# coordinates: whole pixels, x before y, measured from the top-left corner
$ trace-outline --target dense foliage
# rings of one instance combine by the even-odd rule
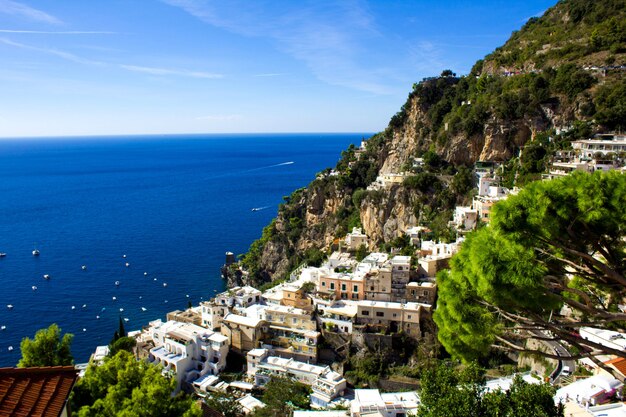
[[[290,417],[293,409],[309,409],[309,396],[311,392],[310,387],[290,379],[282,377],[272,377],[270,381],[265,385],[265,389],[261,401],[267,406],[255,410],[252,417]]]
[[[590,55],[604,51],[614,56],[621,56],[626,50],[626,0],[616,0],[590,1],[586,0],[563,0],[545,12],[543,16],[529,19],[519,31],[514,32],[506,44],[496,50],[485,58],[487,65],[493,62],[498,66],[518,69],[531,66],[538,68],[557,62],[574,62],[581,64]]]
[[[489,392],[485,387],[485,379],[483,371],[475,365],[471,364],[460,371],[447,364],[443,363],[426,371],[423,376],[420,397],[421,402],[418,412],[419,417],[516,417],[520,416],[531,417],[564,417],[563,405],[555,405],[553,398],[555,389],[547,384],[528,384],[519,377],[515,377],[511,386],[507,391],[498,390]]]
[[[626,222],[626,175],[613,171],[606,173],[598,171],[593,174],[579,172],[557,180],[532,183],[518,194],[493,206],[491,225],[470,233],[460,252],[451,260],[451,271],[438,275],[439,300],[433,317],[439,328],[439,338],[449,353],[466,360],[472,360],[486,353],[493,344],[501,349],[524,351],[527,338],[564,340],[577,348],[581,356],[589,356],[591,349],[626,357],[624,352],[602,346],[576,336],[580,323],[599,328],[625,328],[626,316],[616,308],[626,294],[626,262],[624,258]],[[564,304],[577,313],[571,317],[560,317],[558,313]]]
[[[73,357],[70,350],[71,343],[73,339],[73,334],[67,333],[61,337],[61,330],[58,325],[53,323],[46,329],[37,330],[34,339],[26,338],[22,339],[21,344],[21,351],[22,357],[16,366],[21,367],[35,367],[52,366],[73,365]]]
[[[192,399],[184,394],[172,395],[175,388],[175,380],[166,378],[161,375],[161,368],[143,361],[137,361],[131,353],[124,351],[120,351],[115,356],[106,358],[101,366],[90,365],[85,374],[75,386],[72,398],[72,408],[77,411],[78,417],[103,416],[164,417],[197,417],[201,416],[200,408],[194,403]]]

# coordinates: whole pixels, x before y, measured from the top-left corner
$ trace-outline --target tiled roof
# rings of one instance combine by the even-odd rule
[[[626,359],[622,358],[615,358],[615,359],[605,362],[607,365],[611,365],[621,374],[625,376],[626,376]]]
[[[64,408],[77,377],[77,372],[73,366],[58,366],[56,367],[9,368],[0,368],[0,416],[13,416],[20,417],[24,416],[43,417],[58,417]]]

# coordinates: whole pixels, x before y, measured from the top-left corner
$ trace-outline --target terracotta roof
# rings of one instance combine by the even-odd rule
[[[8,416],[59,417],[68,399],[78,374],[73,366],[58,366],[56,367],[9,368],[0,368],[0,416]]]
[[[619,357],[606,362],[605,363],[605,364],[610,365],[616,369],[619,373],[625,376],[626,376],[626,359],[624,358]]]

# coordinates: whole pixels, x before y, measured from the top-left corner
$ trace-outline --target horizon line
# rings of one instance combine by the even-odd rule
[[[135,133],[127,134],[123,133],[103,134],[80,134],[58,135],[45,135],[11,136],[0,136],[0,141],[5,140],[38,139],[65,139],[96,138],[149,137],[184,136],[212,136],[259,135],[322,135],[345,134],[358,134],[373,135],[379,132],[374,131],[370,132],[362,131],[295,131],[293,132],[236,132],[194,133]]]

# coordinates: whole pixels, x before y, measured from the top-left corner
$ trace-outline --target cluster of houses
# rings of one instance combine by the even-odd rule
[[[436,294],[435,273],[448,266],[447,261],[459,248],[459,243],[446,244],[417,239],[415,252],[418,256],[415,268],[411,268],[412,257],[373,252],[358,262],[354,255],[357,248],[368,244],[367,237],[358,227],[343,239],[340,251],[334,252],[321,267],[302,266],[293,273],[291,279],[263,292],[250,286],[235,287],[216,295],[213,299],[184,311],[173,311],[168,314],[166,321],[156,320],[134,335],[137,339],[139,355],[149,361],[163,366],[163,372],[176,380],[178,390],[194,391],[202,395],[218,390],[236,389],[243,392],[264,386],[272,376],[287,376],[312,387],[311,407],[326,408],[351,400],[355,417],[368,410],[388,408],[408,413],[417,407],[416,394],[382,394],[376,390],[347,390],[347,383],[343,375],[325,364],[318,364],[320,336],[326,331],[350,335],[356,332],[371,333],[395,333],[400,331],[420,341],[434,326],[423,324],[430,321]],[[229,351],[239,355],[246,360],[245,379],[229,383],[221,381],[218,374],[225,369]],[[263,404],[248,394],[239,398],[243,406],[251,410]]]
[[[552,159],[548,172],[543,177],[549,179],[565,176],[575,171],[593,172],[599,170],[605,171],[614,170],[626,171],[626,135],[614,134],[599,134],[589,139],[571,141],[572,149],[570,150],[558,151]]]
[[[213,299],[184,311],[172,311],[165,320],[155,320],[136,334],[138,356],[163,366],[163,372],[176,380],[178,390],[190,391],[202,396],[214,391],[237,391],[243,410],[248,412],[265,405],[250,393],[264,386],[272,376],[286,376],[312,387],[311,406],[316,409],[329,409],[338,404],[350,407],[347,411],[294,412],[294,416],[308,417],[371,416],[403,417],[417,412],[419,398],[417,392],[383,393],[375,389],[350,389],[340,370],[320,362],[320,341],[325,332],[349,336],[359,333],[391,334],[401,332],[417,340],[433,335],[432,313],[437,291],[435,276],[439,270],[448,268],[448,261],[460,248],[466,233],[475,229],[480,222],[489,223],[491,206],[517,192],[500,186],[495,163],[478,163],[475,169],[479,186],[471,205],[456,207],[451,225],[458,231],[456,242],[444,243],[427,240],[428,228],[421,226],[410,227],[405,232],[413,248],[411,256],[374,252],[357,261],[355,254],[363,246],[368,247],[368,236],[359,228],[354,228],[341,242],[338,249],[319,267],[301,266],[292,273],[289,280],[264,291],[249,286],[235,287],[216,295]],[[623,415],[624,407],[596,408],[621,392],[623,379],[617,379],[592,362],[585,365],[597,375],[567,384],[557,392],[555,400],[567,402],[570,415],[578,416]],[[583,160],[595,169],[616,169],[623,165],[626,148],[626,137],[615,135],[574,142],[570,156]],[[226,359],[230,352],[245,360],[245,372],[241,381],[222,381],[219,374],[226,368]],[[592,337],[625,350],[626,340],[622,334],[607,335],[590,328],[583,337]],[[387,174],[379,177],[371,187],[375,189],[401,183],[406,174]],[[626,359],[605,358],[605,363],[621,372],[626,370]],[[505,378],[487,384],[494,389],[505,387],[513,380]],[[553,167],[564,168],[566,163],[554,161]],[[540,378],[524,375],[531,382],[540,382]]]

